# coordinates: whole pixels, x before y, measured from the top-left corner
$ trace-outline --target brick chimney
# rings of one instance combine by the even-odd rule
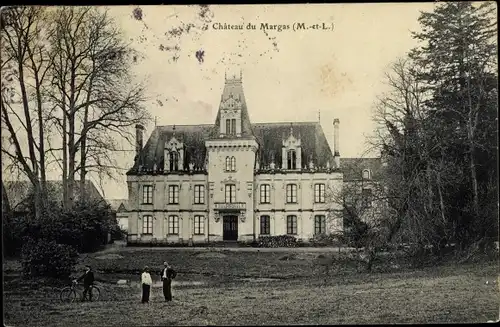
[[[340,168],[340,160],[339,141],[339,126],[340,122],[338,118],[335,118],[333,122],[334,128],[334,156],[335,168]]]
[[[139,154],[143,147],[143,134],[144,128],[142,125],[138,124],[136,126],[136,155],[140,155]]]

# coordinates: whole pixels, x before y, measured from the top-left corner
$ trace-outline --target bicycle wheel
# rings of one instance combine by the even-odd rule
[[[72,288],[68,286],[69,287],[64,287],[60,292],[60,300],[63,302],[67,303],[71,303],[75,301],[77,297],[77,295],[76,291]]]
[[[90,291],[92,295],[92,301],[98,301],[100,296],[100,289],[96,286],[92,286],[90,290]],[[87,296],[88,298],[88,295]]]

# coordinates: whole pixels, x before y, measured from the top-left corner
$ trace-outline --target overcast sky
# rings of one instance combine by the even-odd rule
[[[366,136],[375,128],[371,122],[372,109],[377,96],[384,92],[384,76],[390,64],[407,53],[416,44],[409,32],[419,30],[418,18],[421,11],[432,11],[435,3],[395,3],[391,4],[347,4],[210,6],[209,11],[202,14],[199,6],[141,6],[142,16],[140,20],[133,17],[134,6],[109,7],[109,12],[123,30],[125,37],[142,55],[134,69],[138,81],[145,81],[148,91],[148,109],[159,125],[214,123],[227,70],[229,74],[242,72],[244,90],[251,122],[318,121],[320,112],[321,124],[332,147],[333,143],[333,118],[340,118],[340,157],[375,156],[379,153],[366,154]],[[108,198],[127,198],[126,179],[124,175],[117,181],[107,181],[104,185],[104,195]],[[217,23],[231,25],[255,24],[256,30],[216,30],[212,27]],[[293,23],[303,23],[307,26],[325,23],[329,30],[314,29],[293,31]],[[129,168],[133,163],[134,152],[119,155],[122,168]],[[261,30],[261,23],[291,26],[286,30]],[[199,62],[195,55],[198,50],[204,51],[203,62]],[[145,141],[154,127],[152,123],[145,131]],[[55,178],[59,177],[58,172],[53,172]]]

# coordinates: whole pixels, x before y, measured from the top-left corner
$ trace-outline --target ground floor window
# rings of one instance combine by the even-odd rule
[[[326,219],[324,215],[316,215],[315,218],[315,227],[314,232],[315,230],[315,235],[322,234],[326,233]]]
[[[177,216],[169,216],[168,221],[168,234],[172,234],[175,235],[179,234],[179,217]]]
[[[289,215],[288,217],[287,215],[287,234],[293,235],[297,234],[297,216],[293,215]]]
[[[204,216],[202,216],[196,215],[198,216],[194,216],[194,234],[197,235],[203,235],[204,233]]]
[[[264,215],[260,217],[260,234],[263,235],[269,235],[270,233],[270,217],[266,215]]]
[[[142,219],[142,234],[153,234],[153,216],[151,215],[144,215]]]

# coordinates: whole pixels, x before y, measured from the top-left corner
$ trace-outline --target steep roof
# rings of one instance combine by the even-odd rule
[[[129,204],[128,199],[108,199],[106,200],[110,205],[112,210],[116,212],[130,211]]]
[[[259,155],[260,159],[259,164],[261,168],[265,168],[270,165],[273,157],[277,168],[282,166],[282,141],[289,137],[291,128],[294,137],[300,139],[301,143],[301,147],[302,167],[307,167],[311,159],[315,167],[320,167],[325,168],[328,161],[331,168],[334,164],[333,155],[321,126],[318,122],[281,122],[279,123],[261,123],[253,125],[254,133],[259,144]]]
[[[211,137],[214,138],[218,137],[220,129],[221,119],[221,110],[231,108],[227,105],[231,102],[235,104],[235,108],[241,109],[241,137],[252,137],[253,135],[252,126],[243,90],[242,78],[240,74],[240,78],[235,77],[225,79],[225,83],[220,102],[219,107]]]
[[[281,122],[279,123],[260,123],[252,125],[253,133],[259,145],[260,168],[264,168],[270,164],[273,155],[276,167],[281,167],[282,153],[282,141],[288,138],[292,126],[294,136],[301,139],[302,145],[302,167],[307,166],[311,158],[316,167],[326,167],[328,162],[332,168],[334,164],[333,155],[321,126],[318,122],[301,122],[297,123]],[[194,171],[204,171],[206,152],[204,141],[211,138],[214,125],[170,125],[166,126],[157,126],[139,155],[140,163],[137,160],[127,174],[136,174],[141,163],[144,173],[152,173],[155,162],[157,172],[163,171],[164,163],[164,144],[174,136],[185,144],[185,151],[184,170],[188,170],[189,163],[194,163]]]
[[[13,211],[21,211],[26,210],[26,201],[28,198],[32,189],[32,185],[30,181],[17,180],[19,181],[4,181],[6,195],[9,201],[10,209]],[[61,180],[49,180],[47,183],[47,193],[54,201],[63,201],[63,185]],[[104,201],[104,199],[91,180],[86,180],[86,192],[88,197],[100,201]],[[74,192],[75,198],[79,197],[80,190],[78,181],[76,181]]]
[[[369,169],[371,172],[371,176],[373,180],[377,180],[380,176],[382,172],[383,167],[381,158],[340,158],[340,164],[344,177],[344,181],[356,181],[362,179],[362,173],[364,169]]]

